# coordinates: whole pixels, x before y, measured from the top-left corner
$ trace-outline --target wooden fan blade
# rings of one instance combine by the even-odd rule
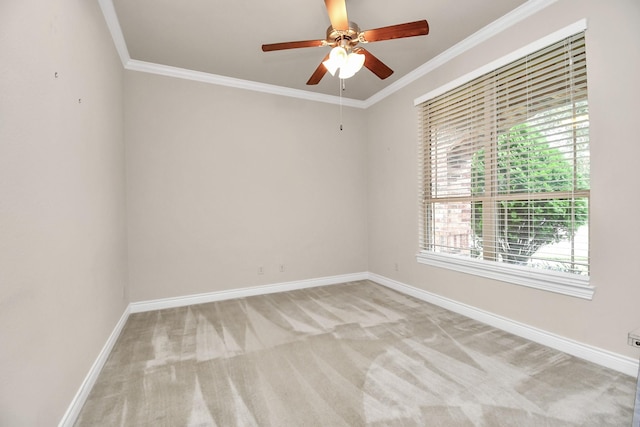
[[[368,51],[360,47],[357,52],[365,55],[365,59],[364,66],[371,71],[381,79],[385,79],[393,74],[393,70],[391,69],[376,57]]]
[[[279,43],[267,44],[262,44],[262,51],[266,52],[273,51],[291,49],[301,48],[316,47],[321,47],[326,45],[326,42],[323,40],[308,40],[306,41],[296,41]]]
[[[373,42],[401,38],[411,37],[425,35],[429,34],[429,27],[426,20],[412,22],[363,31],[362,35],[367,42]]]
[[[324,66],[323,62],[329,59],[329,54],[327,54],[309,79],[306,84],[309,85],[317,85],[321,80],[327,72],[327,68]]]
[[[345,31],[349,29],[349,23],[347,15],[346,5],[345,0],[324,0],[331,24],[334,30],[343,30]]]

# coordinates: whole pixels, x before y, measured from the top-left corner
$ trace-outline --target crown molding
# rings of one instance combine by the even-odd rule
[[[184,79],[265,93],[345,106],[356,108],[365,109],[370,107],[451,60],[510,27],[556,2],[558,0],[529,0],[517,8],[491,23],[391,84],[370,97],[363,101],[350,98],[344,98],[307,91],[240,79],[131,59],[117,16],[112,0],[98,0],[116,48],[125,69]]]
[[[124,67],[131,60],[118,18],[112,0],[97,0],[101,9],[115,46]]]
[[[527,2],[510,12],[494,21],[414,70],[378,92],[365,101],[365,109],[373,105],[396,92],[467,51],[489,39],[534,14],[558,1],[556,0],[528,0]]]
[[[358,108],[365,108],[364,101],[323,94],[246,80],[170,66],[130,59],[125,63],[125,69],[188,80],[241,89],[308,100],[333,104],[340,104],[344,106]]]
[[[587,29],[587,19],[582,19],[574,23],[545,36],[501,57],[494,60],[435,89],[419,97],[414,100],[414,107],[437,96],[441,95],[470,81],[502,67],[548,46]]]

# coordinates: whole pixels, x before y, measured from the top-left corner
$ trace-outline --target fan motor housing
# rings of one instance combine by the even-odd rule
[[[349,21],[349,26],[348,30],[337,30],[330,26],[328,28],[326,33],[327,35],[326,39],[327,43],[345,46],[353,47],[358,44],[359,40],[358,35],[359,37],[360,29],[356,23]]]

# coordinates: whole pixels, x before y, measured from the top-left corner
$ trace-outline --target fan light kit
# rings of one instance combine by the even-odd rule
[[[368,51],[356,45],[372,42],[425,35],[429,34],[429,27],[426,20],[417,21],[369,30],[361,31],[356,23],[348,21],[345,0],[325,0],[325,4],[331,25],[327,30],[325,39],[287,42],[261,45],[264,52],[298,48],[331,46],[333,48],[325,57],[309,79],[306,85],[317,85],[328,71],[333,77],[339,68],[338,78],[343,79],[351,78],[364,66],[381,79],[387,79],[394,71]]]
[[[362,68],[365,61],[365,55],[355,51],[347,53],[346,49],[341,46],[336,46],[331,51],[329,55],[329,59],[323,62],[323,64],[333,77],[339,67],[340,70],[339,77],[341,79],[346,79],[351,77]]]

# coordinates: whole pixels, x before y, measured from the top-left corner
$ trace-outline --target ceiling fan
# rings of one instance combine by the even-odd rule
[[[357,24],[348,20],[345,0],[324,0],[331,25],[327,30],[325,39],[287,42],[262,45],[262,51],[267,52],[288,49],[331,46],[332,50],[325,57],[308,80],[307,85],[317,85],[328,71],[333,75],[339,67],[340,71],[339,77],[343,79],[353,76],[363,65],[371,71],[381,79],[387,79],[394,71],[368,51],[357,45],[360,44],[393,39],[427,35],[430,30],[427,21],[423,20],[374,29],[361,31]]]

